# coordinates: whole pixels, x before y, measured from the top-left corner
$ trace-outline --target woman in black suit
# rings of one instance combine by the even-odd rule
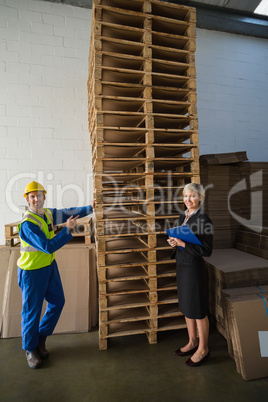
[[[213,226],[209,217],[203,212],[202,207],[205,195],[203,187],[200,184],[190,183],[184,187],[183,194],[183,199],[187,209],[179,218],[179,226],[184,225],[188,225],[192,231],[200,241],[202,245],[188,243],[176,238],[170,237],[167,242],[175,249],[171,257],[176,259],[176,270],[178,291],[178,295],[180,311],[184,314],[186,322],[189,338],[189,342],[183,347],[173,352],[177,355],[182,356],[193,354],[186,362],[187,365],[193,367],[198,366],[206,361],[210,355],[208,346],[209,328],[206,272],[203,257],[211,255],[213,244]],[[198,328],[199,342],[197,335]]]

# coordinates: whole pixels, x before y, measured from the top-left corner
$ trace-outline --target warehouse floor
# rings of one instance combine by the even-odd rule
[[[188,401],[224,402],[255,401],[262,402],[267,401],[268,378],[245,382],[236,370],[235,363],[229,356],[225,339],[213,328],[210,334],[210,343],[211,359],[201,367],[192,368],[185,365],[186,358],[174,356],[173,351],[184,344],[187,338],[186,330],[169,331],[158,334],[158,344],[149,345],[146,335],[139,335],[116,338],[110,341],[107,351],[98,351],[98,329],[88,333],[76,334],[54,335],[48,339],[47,345],[50,352],[50,356],[39,369],[35,370],[29,368],[26,362],[25,354],[21,349],[21,338],[0,340],[0,359],[1,363],[0,388],[0,402],[14,401],[27,402],[68,401],[115,402],[171,401],[181,402]]]

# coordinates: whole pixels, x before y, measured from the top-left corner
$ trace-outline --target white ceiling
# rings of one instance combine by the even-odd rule
[[[211,5],[216,6],[229,8],[238,10],[242,11],[253,12],[262,0],[193,0],[197,3],[202,3]]]

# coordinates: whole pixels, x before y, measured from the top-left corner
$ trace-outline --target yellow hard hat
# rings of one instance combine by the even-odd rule
[[[28,193],[35,191],[41,191],[45,194],[47,193],[43,186],[39,183],[35,181],[33,181],[26,185],[25,190],[24,197],[27,198]]]

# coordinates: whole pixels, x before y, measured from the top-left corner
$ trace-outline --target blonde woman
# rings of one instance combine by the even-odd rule
[[[190,183],[184,187],[183,194],[184,203],[187,209],[179,218],[179,226],[184,225],[188,225],[192,231],[200,241],[202,245],[188,243],[176,238],[170,237],[168,243],[175,248],[171,258],[176,258],[176,269],[179,303],[180,311],[184,314],[188,332],[189,340],[187,344],[173,353],[179,356],[185,356],[192,355],[186,362],[187,366],[196,367],[203,363],[209,358],[210,354],[208,346],[209,328],[206,277],[203,256],[211,256],[213,244],[213,226],[211,220],[203,211],[202,205],[204,201],[205,193],[203,188],[200,184]],[[197,329],[199,338],[197,336]]]

